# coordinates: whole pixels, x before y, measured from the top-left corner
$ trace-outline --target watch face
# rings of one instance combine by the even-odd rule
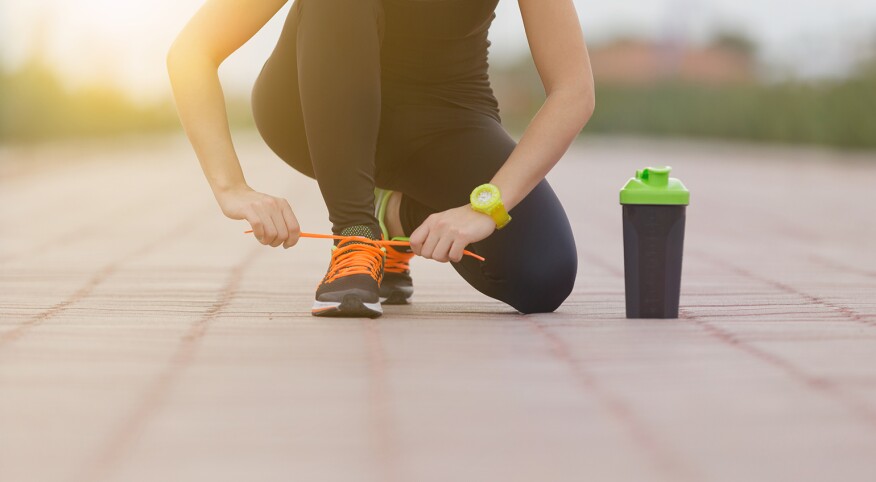
[[[485,204],[489,202],[492,198],[493,197],[493,193],[488,190],[484,189],[477,194],[477,199],[480,204]]]

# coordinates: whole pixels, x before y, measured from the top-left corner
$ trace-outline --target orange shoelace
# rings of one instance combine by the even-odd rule
[[[345,236],[300,232],[300,237],[335,239],[343,240],[351,238],[362,238],[382,246],[410,246],[410,241],[374,240],[360,236]],[[475,258],[480,261],[485,261],[485,258],[465,249],[462,254]],[[407,257],[408,255],[414,253],[399,253]],[[253,232],[252,230],[248,230],[243,233],[248,234]]]
[[[362,242],[343,242],[332,250],[330,268],[323,281],[325,283],[329,283],[339,277],[355,274],[368,274],[380,284],[383,274],[381,267],[385,253],[385,248],[382,248],[368,238],[364,238]],[[348,238],[359,238],[359,236],[352,236]]]
[[[413,252],[409,253],[401,252],[394,249],[387,249],[387,255],[385,269],[386,272],[399,273],[403,273],[410,269],[409,262],[411,258],[416,255]]]

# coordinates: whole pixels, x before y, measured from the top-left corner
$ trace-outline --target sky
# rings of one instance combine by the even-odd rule
[[[836,76],[843,73],[876,44],[876,0],[574,0],[586,39],[591,46],[621,36],[659,38],[670,31],[693,42],[702,42],[718,29],[729,29],[743,32],[761,44],[760,58],[770,69],[806,77]],[[41,50],[71,86],[89,83],[106,83],[122,87],[135,98],[152,99],[168,95],[168,88],[164,60],[167,48],[191,15],[202,5],[204,0],[0,0],[0,65],[12,69],[37,48]],[[236,93],[247,92],[277,38],[290,2],[249,42],[225,62],[220,71],[226,91]],[[500,0],[495,21],[490,32],[490,63],[498,64],[529,53],[517,0]]]

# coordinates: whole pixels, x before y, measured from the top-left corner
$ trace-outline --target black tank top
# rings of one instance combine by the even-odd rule
[[[407,103],[430,102],[446,103],[464,108],[478,110],[497,117],[498,106],[488,78],[488,30],[496,16],[495,10],[499,0],[383,0],[385,17],[384,36],[381,51],[381,64],[384,86],[384,96],[387,100]]]

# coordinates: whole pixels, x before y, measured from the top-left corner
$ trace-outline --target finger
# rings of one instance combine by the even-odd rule
[[[433,252],[432,258],[440,262],[447,262],[449,254],[450,249],[454,241],[454,238],[448,235],[444,235],[438,242]]]
[[[271,245],[277,237],[277,229],[271,216],[263,206],[257,205],[255,209],[262,221],[264,230],[264,236],[261,241],[264,245]]]
[[[410,244],[413,252],[418,255],[422,256],[422,250],[423,244],[426,239],[428,235],[430,230],[429,226],[425,223],[423,223],[413,232],[409,238]]]
[[[430,230],[429,235],[423,244],[422,252],[422,256],[428,258],[432,258],[435,248],[440,240],[441,238],[441,234],[438,230]]]
[[[289,248],[297,244],[300,236],[300,227],[294,214],[287,200],[281,198],[280,205],[281,213],[287,228],[289,235],[284,245],[284,248]]]
[[[254,210],[247,213],[246,218],[252,228],[253,235],[259,242],[263,244],[264,234],[264,225],[261,218],[255,210]]]
[[[279,206],[275,204],[269,208],[269,211],[277,231],[277,236],[271,244],[272,247],[276,247],[284,243],[288,237],[288,229],[286,224]]]
[[[464,251],[467,245],[464,240],[460,239],[456,239],[450,249],[449,254],[449,260],[455,262],[460,262],[464,255]]]

